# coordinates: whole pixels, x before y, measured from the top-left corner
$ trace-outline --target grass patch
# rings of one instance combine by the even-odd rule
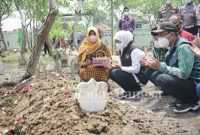
[[[20,52],[8,52],[6,55],[6,57],[2,58],[2,60],[6,68],[19,68],[26,67],[26,65],[20,65],[19,62],[21,58]],[[44,55],[43,51],[40,56],[40,58],[38,64],[43,67],[47,65],[48,64],[54,64],[53,58],[48,55]],[[28,51],[25,55],[27,62],[29,62],[31,53],[29,52]]]

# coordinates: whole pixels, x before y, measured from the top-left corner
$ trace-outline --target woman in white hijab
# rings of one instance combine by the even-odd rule
[[[141,66],[140,61],[141,60],[145,57],[145,53],[141,50],[137,48],[136,47],[133,41],[133,36],[131,32],[127,31],[120,31],[116,33],[114,37],[114,41],[118,50],[119,50],[119,64],[117,65],[112,65],[112,67],[109,73],[109,77],[126,91],[123,93],[124,94],[120,96],[120,99],[130,99],[134,97],[135,97],[136,93],[141,90],[141,86],[146,84],[148,81],[148,80],[145,76],[143,71],[144,71]]]

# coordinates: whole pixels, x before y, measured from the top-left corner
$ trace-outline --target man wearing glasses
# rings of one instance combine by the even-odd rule
[[[199,102],[198,104],[199,98],[196,92],[196,85],[200,80],[200,59],[196,58],[193,54],[189,48],[190,44],[188,40],[178,37],[178,30],[175,24],[169,22],[167,23],[161,23],[157,30],[154,30],[155,33],[158,33],[158,45],[162,47],[168,47],[169,49],[165,57],[164,63],[160,61],[153,57],[148,58],[141,61],[141,63],[145,66],[155,70],[151,75],[152,82],[157,86],[164,92],[172,96],[176,99],[175,102],[170,103],[170,106],[175,107],[173,111],[176,113],[182,113],[190,111],[197,111],[200,107]]]

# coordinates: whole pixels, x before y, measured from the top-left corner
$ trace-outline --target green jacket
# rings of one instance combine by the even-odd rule
[[[167,48],[159,48],[153,47],[153,56],[161,62],[163,62],[165,60],[165,56],[168,50]]]
[[[161,62],[159,70],[164,73],[171,75],[173,75],[181,79],[193,79],[196,83],[200,82],[200,59],[194,56],[189,47],[190,42],[182,38],[177,38],[176,42],[174,44],[168,51],[165,57],[165,62]]]
[[[153,51],[153,56],[161,62],[163,62],[165,60],[165,56],[168,50],[167,48],[159,48],[153,47],[152,50],[153,50],[152,53]],[[148,76],[152,76],[150,75],[155,71],[157,70],[155,70],[150,68],[146,68],[145,74]]]

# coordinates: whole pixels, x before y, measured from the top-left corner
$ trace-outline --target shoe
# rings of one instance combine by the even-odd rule
[[[180,105],[184,103],[180,100],[176,99],[174,99],[176,100],[168,104],[168,107],[177,107],[182,106]]]
[[[161,94],[161,96],[168,96],[169,94],[163,91]]]
[[[177,106],[174,110],[173,108],[173,112],[178,113],[185,113],[191,111],[196,111],[200,108],[200,104],[197,102],[195,103],[189,103],[181,104],[178,108]]]
[[[119,101],[120,100],[124,100],[128,99],[131,95],[131,92],[125,92],[121,94],[118,96]]]

